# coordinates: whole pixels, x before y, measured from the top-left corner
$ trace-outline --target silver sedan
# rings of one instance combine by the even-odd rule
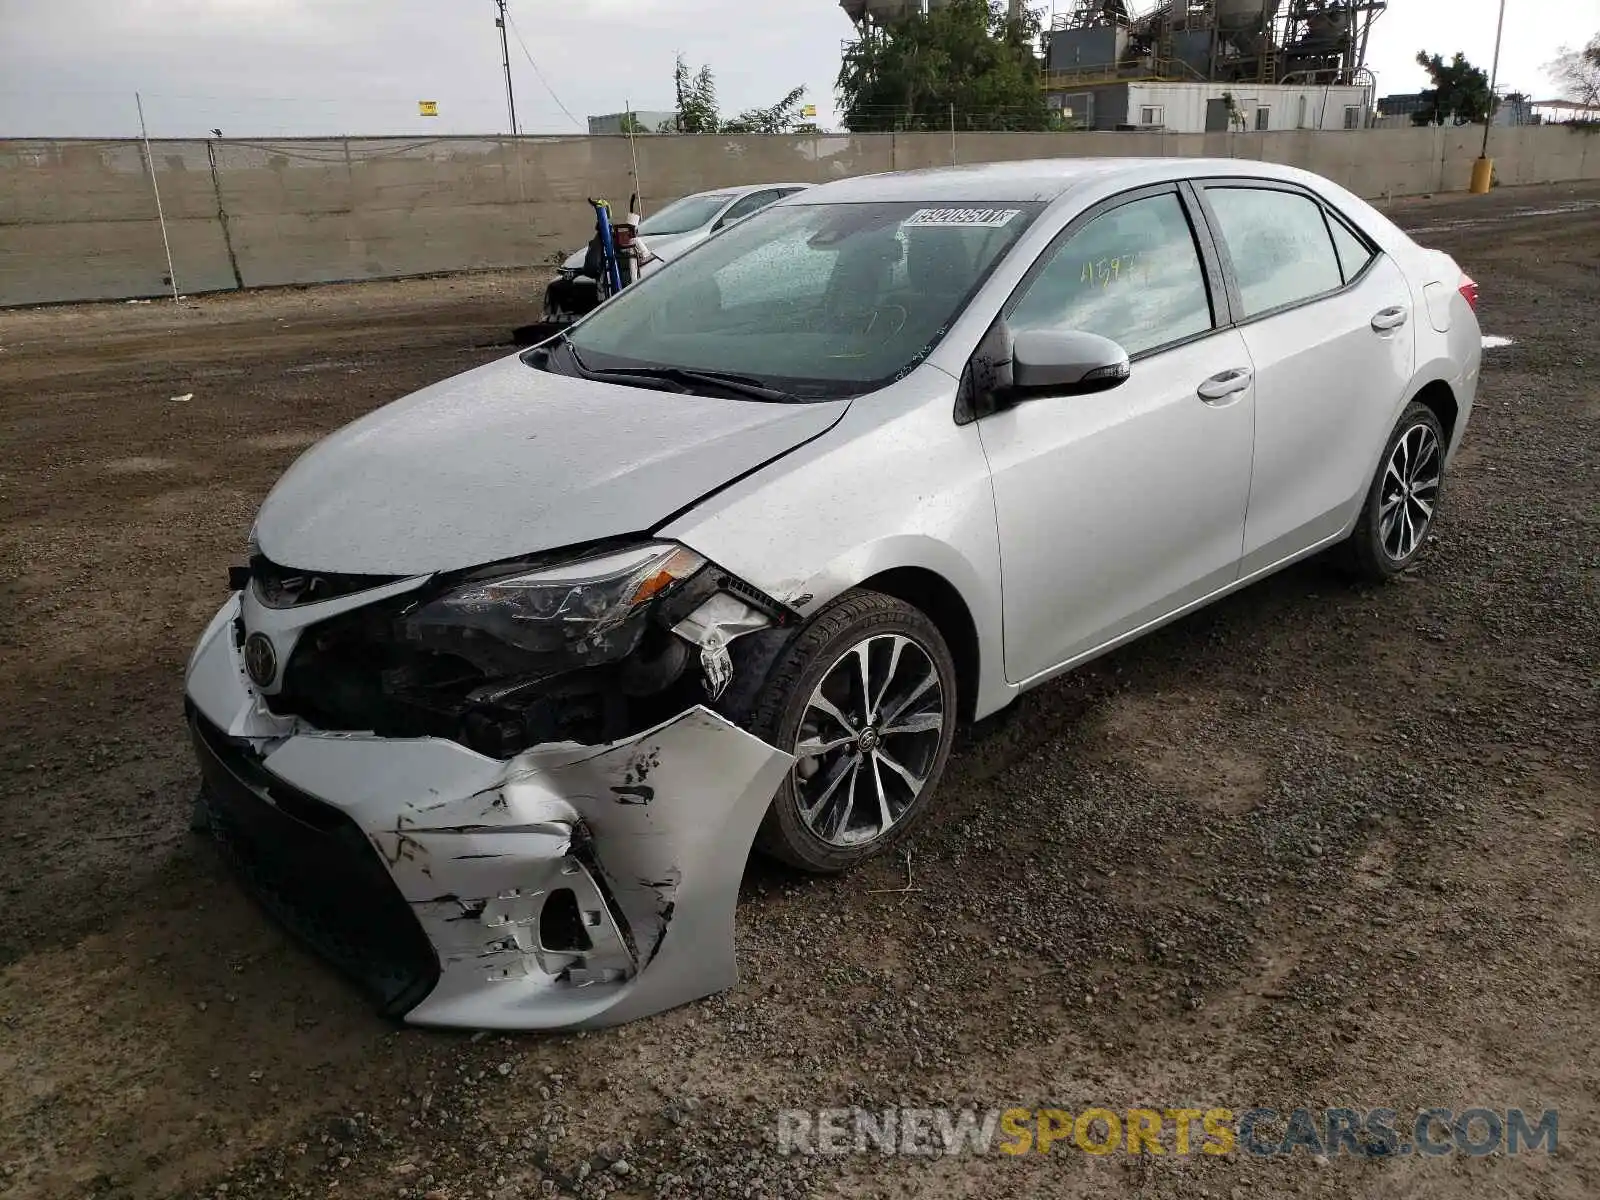
[[[232,597],[203,636],[187,671],[188,713],[205,780],[197,813],[275,912],[366,984],[387,1010],[417,1023],[549,1028],[621,1022],[732,984],[734,904],[750,845],[810,871],[837,872],[899,845],[929,818],[957,726],[1000,710],[1023,691],[1309,555],[1331,549],[1358,575],[1381,581],[1408,569],[1424,549],[1475,398],[1481,355],[1474,282],[1352,194],[1307,172],[1255,161],[1093,159],[1006,164],[845,180],[790,196],[705,242],[540,347],[435,385],[367,416],[306,452],[264,502]]]

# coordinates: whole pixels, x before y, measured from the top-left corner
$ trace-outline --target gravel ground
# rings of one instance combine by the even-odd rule
[[[1478,411],[1448,488],[1437,538],[1414,573],[1384,588],[1351,588],[1324,562],[1308,562],[1026,697],[1005,721],[958,748],[940,805],[911,854],[839,880],[811,880],[753,861],[739,915],[741,984],[731,992],[623,1029],[579,1036],[473,1036],[392,1027],[259,914],[185,825],[196,778],[179,724],[180,671],[269,484],[312,439],[388,399],[492,357],[538,302],[539,272],[210,297],[185,304],[83,306],[0,314],[0,667],[0,1191],[15,1197],[660,1197],[1323,1197],[1592,1196],[1600,1192],[1600,878],[1596,799],[1600,552],[1600,189],[1589,185],[1410,201],[1396,213],[1480,279],[1484,329],[1516,343],[1489,353]],[[863,1105],[1006,1107],[1559,1107],[1556,1155],[1263,1161],[1243,1156],[781,1157],[773,1139],[780,1108]]]

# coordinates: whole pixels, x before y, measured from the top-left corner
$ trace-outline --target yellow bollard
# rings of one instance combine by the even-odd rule
[[[1493,160],[1486,157],[1481,157],[1475,161],[1471,176],[1470,193],[1477,195],[1487,194],[1491,189],[1493,174]]]

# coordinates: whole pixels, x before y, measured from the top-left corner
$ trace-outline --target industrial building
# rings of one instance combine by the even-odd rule
[[[1051,92],[1050,100],[1068,126],[1093,130],[1142,130],[1187,133],[1216,132],[1267,132],[1293,130],[1351,130],[1369,127],[1373,92],[1370,86],[1300,85],[1235,83],[1142,82],[1105,85],[1074,92]]]
[[[1183,132],[1361,129],[1371,124],[1376,83],[1364,64],[1373,23],[1387,8],[1387,0],[1154,0],[1062,0],[1066,11],[1052,11],[1046,38],[1043,83],[1050,103],[1071,127],[1104,130],[1149,128]],[[882,36],[889,21],[938,8],[947,0],[839,0],[863,37]]]
[[[1174,82],[1256,83],[1262,85],[1371,85],[1365,62],[1373,22],[1387,9],[1387,0],[1162,0],[1141,15],[1132,10],[1126,0],[1075,0],[1069,12],[1053,14],[1049,36],[1046,86],[1051,92],[1120,79],[1155,79]]]
[[[1069,12],[1053,14],[1048,35],[1045,86],[1053,105],[1078,126],[1093,129],[1161,128],[1181,132],[1359,129],[1369,125],[1375,83],[1364,62],[1373,21],[1386,9],[1386,0],[1163,0],[1139,14],[1124,0],[1075,0]]]

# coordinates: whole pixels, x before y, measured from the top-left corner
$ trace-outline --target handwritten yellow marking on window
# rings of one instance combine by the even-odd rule
[[[1124,255],[1083,262],[1079,283],[1096,285],[1105,290],[1125,278],[1137,278],[1148,283],[1148,268],[1140,251]]]

